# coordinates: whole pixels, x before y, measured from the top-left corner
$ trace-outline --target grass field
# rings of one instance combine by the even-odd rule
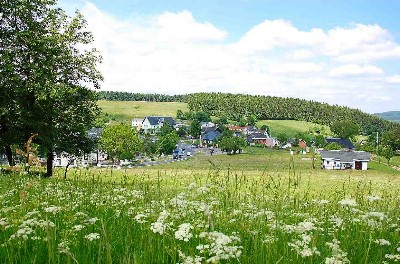
[[[399,190],[400,176],[393,171],[382,171],[377,163],[368,172],[312,170],[309,156],[291,156],[287,153],[253,148],[253,153],[230,156],[197,157],[189,161],[177,162],[168,166],[116,170],[106,169],[71,169],[67,180],[62,180],[62,170],[56,170],[56,176],[51,179],[40,179],[23,175],[0,175],[0,263],[393,263],[400,258]]]
[[[136,118],[143,118],[150,115],[157,116],[169,116],[176,117],[177,110],[188,111],[186,103],[172,102],[156,102],[122,101],[110,101],[100,100],[98,104],[104,113],[107,113],[115,117],[116,121],[130,122],[131,119]]]

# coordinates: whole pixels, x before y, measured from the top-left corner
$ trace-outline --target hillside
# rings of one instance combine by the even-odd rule
[[[387,120],[400,123],[400,111],[389,111],[387,112],[379,113],[375,113],[374,115],[382,118],[386,120]]]
[[[171,102],[154,102],[132,101],[109,101],[101,100],[97,102],[104,114],[106,113],[110,118],[115,121],[129,123],[134,118],[143,118],[149,115],[156,115],[176,117],[176,110],[189,111],[187,103]],[[280,133],[284,133],[289,135],[293,135],[298,132],[306,132],[315,127],[317,125],[311,122],[291,120],[260,120],[257,124],[259,127],[265,124],[270,127],[273,137]],[[326,126],[322,126],[325,130],[329,132],[329,127]]]

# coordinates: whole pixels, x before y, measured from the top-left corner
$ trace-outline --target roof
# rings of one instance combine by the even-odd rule
[[[154,126],[159,124],[160,123],[164,123],[166,120],[171,126],[175,125],[175,121],[172,117],[166,116],[163,117],[159,116],[148,116],[144,119],[147,119],[149,121],[150,125]]]
[[[351,141],[349,139],[345,138],[326,138],[326,140],[328,144],[336,142],[337,143],[344,148],[351,149],[355,149],[355,147]]]
[[[247,136],[248,141],[249,140],[260,139],[266,139],[270,138],[263,133],[259,132],[256,133],[254,133]]]
[[[219,138],[221,135],[221,133],[217,130],[213,131],[210,131],[206,133],[203,135],[202,136],[202,140],[212,141]]]
[[[219,127],[215,126],[211,127],[202,127],[201,129],[201,133],[203,134],[214,131],[217,131],[221,133],[221,129],[220,131]]]
[[[92,139],[98,139],[103,130],[103,128],[98,128],[94,127],[90,129],[87,133],[89,138]]]
[[[331,159],[338,160],[341,162],[353,162],[354,160],[359,161],[369,161],[370,159],[370,154],[369,152],[361,151],[352,151],[332,150],[328,151],[324,150],[321,150],[320,153],[322,159]]]

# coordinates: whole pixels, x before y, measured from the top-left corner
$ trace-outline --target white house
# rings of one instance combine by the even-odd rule
[[[142,129],[142,124],[144,120],[145,119],[135,118],[133,119],[132,119],[131,123],[132,127],[136,128],[138,131]]]
[[[145,133],[152,133],[157,131],[162,127],[165,122],[167,122],[172,126],[176,125],[175,124],[175,122],[173,118],[171,117],[164,117],[150,116],[146,116],[142,123],[142,129],[143,129]]]
[[[324,150],[321,150],[320,153],[322,161],[322,168],[325,169],[338,170],[347,169],[364,170],[368,170],[368,163],[370,160],[370,153],[362,151],[354,151],[332,150],[328,151]]]

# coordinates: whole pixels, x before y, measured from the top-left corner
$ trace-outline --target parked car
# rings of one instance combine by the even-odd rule
[[[173,159],[178,159],[183,157],[184,155],[184,153],[182,149],[175,149],[173,152]]]

